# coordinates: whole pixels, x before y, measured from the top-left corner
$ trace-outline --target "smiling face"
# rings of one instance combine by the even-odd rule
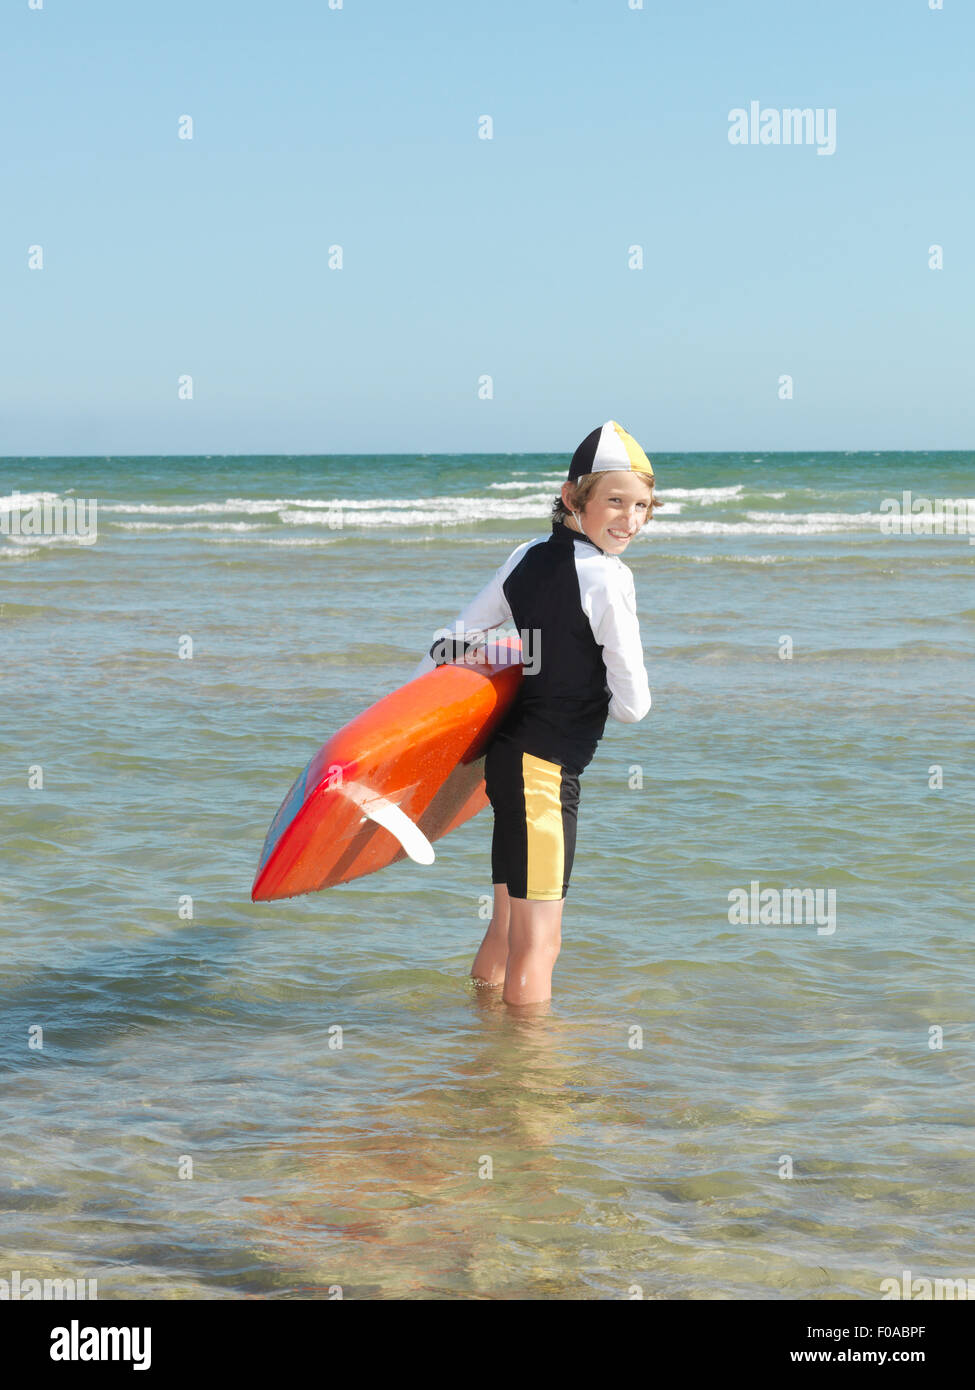
[[[612,555],[621,555],[632,538],[644,524],[651,512],[652,489],[642,477],[630,471],[618,470],[601,474],[594,490],[580,513],[583,524],[583,534],[601,549]],[[573,498],[572,483],[563,485],[563,502],[571,508]],[[580,529],[570,514],[565,524],[575,530]]]

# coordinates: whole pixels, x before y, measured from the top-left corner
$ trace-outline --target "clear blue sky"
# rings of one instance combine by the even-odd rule
[[[641,12],[622,0],[353,0],[332,11],[324,0],[151,0],[5,0],[0,11],[3,215],[0,219],[0,454],[567,450],[604,418],[618,417],[648,449],[965,448],[973,446],[975,228],[975,4],[968,0],[846,0],[648,0]],[[827,157],[808,146],[731,146],[727,113],[754,100],[766,107],[836,108],[837,150]],[[195,400],[176,399],[180,374],[193,374]],[[627,269],[627,247],[644,246],[645,270]],[[930,244],[944,245],[944,270],[928,270]],[[494,377],[494,400],[476,398],[480,374]],[[27,270],[27,250],[43,245],[44,270]],[[778,399],[779,375],[794,377],[794,400]],[[328,270],[327,248],[344,247],[344,269]],[[494,140],[477,139],[478,117],[493,117]],[[176,138],[181,115],[193,116],[194,140]]]

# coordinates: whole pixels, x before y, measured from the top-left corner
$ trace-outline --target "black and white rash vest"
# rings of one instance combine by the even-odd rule
[[[579,774],[592,758],[609,716],[627,724],[643,719],[652,707],[637,614],[633,576],[628,566],[561,522],[553,522],[551,537],[539,537],[516,548],[472,602],[467,605],[412,672],[412,679],[452,660],[458,660],[491,629],[511,622],[519,631],[526,654],[525,673],[516,699],[494,736],[514,739],[528,752]]]

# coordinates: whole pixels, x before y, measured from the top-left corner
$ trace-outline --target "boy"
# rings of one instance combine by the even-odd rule
[[[504,985],[502,999],[509,1004],[543,1003],[551,997],[551,974],[561,946],[561,918],[574,855],[580,776],[595,752],[608,715],[627,723],[643,719],[651,706],[631,573],[619,557],[652,513],[654,476],[651,463],[638,443],[613,420],[590,433],[573,454],[568,476],[553,507],[551,537],[539,537],[518,547],[455,621],[451,632],[464,634],[454,646],[453,658],[459,660],[486,630],[510,621],[521,631],[532,630],[540,658],[536,673],[524,676],[515,699],[488,747],[485,763],[486,790],[495,815],[492,851],[494,914],[470,973],[477,984]],[[445,661],[442,635],[413,673],[415,678]]]

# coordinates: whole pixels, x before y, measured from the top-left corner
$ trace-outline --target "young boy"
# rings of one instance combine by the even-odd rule
[[[504,985],[502,998],[509,1004],[541,1003],[550,999],[552,971],[561,946],[561,918],[574,855],[580,776],[595,752],[608,715],[627,723],[644,719],[651,705],[631,572],[618,557],[652,514],[654,477],[651,463],[638,443],[613,420],[588,434],[573,455],[568,476],[553,507],[551,535],[521,544],[455,621],[451,631],[464,634],[454,647],[453,658],[461,660],[486,630],[508,622],[533,633],[539,669],[524,676],[515,700],[488,747],[485,763],[486,790],[495,813],[492,853],[494,913],[470,973],[477,984]],[[442,635],[413,673],[415,677],[444,662]]]

